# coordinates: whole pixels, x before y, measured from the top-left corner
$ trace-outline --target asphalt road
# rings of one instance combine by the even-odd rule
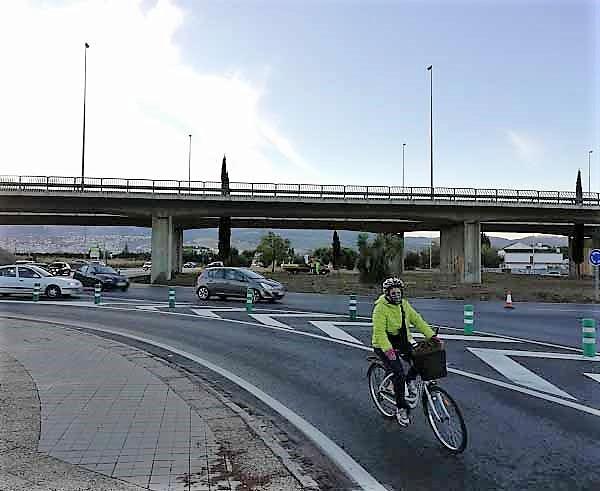
[[[600,364],[589,360],[552,358],[539,353],[549,353],[567,358],[580,352],[526,342],[503,342],[491,337],[481,340],[448,339],[447,344],[449,367],[456,371],[441,382],[461,406],[468,426],[470,440],[466,453],[455,457],[446,453],[436,441],[421,412],[415,413],[413,424],[405,430],[379,416],[370,399],[366,385],[367,352],[358,345],[338,344],[312,323],[320,312],[347,314],[347,297],[289,294],[280,305],[260,304],[255,313],[272,313],[270,319],[285,323],[290,329],[274,329],[238,310],[245,304],[240,300],[197,303],[190,288],[177,288],[178,307],[165,314],[166,288],[134,287],[125,293],[105,293],[105,307],[96,308],[17,302],[1,302],[0,313],[15,313],[92,324],[157,340],[206,359],[237,374],[288,406],[332,439],[389,489],[449,489],[453,490],[522,489],[596,489],[600,473],[600,399],[599,382],[583,373],[600,373]],[[506,311],[500,303],[476,303],[476,328],[483,331],[578,347],[581,340],[578,318],[585,314],[598,317],[594,306],[518,304],[513,311]],[[462,302],[417,299],[413,303],[431,323],[462,327]],[[342,326],[344,331],[368,346],[370,333],[368,325]],[[316,313],[310,317],[277,317],[284,309]],[[252,398],[228,386],[243,404],[252,405]],[[370,301],[358,304],[361,316],[370,314]],[[196,315],[199,306],[227,309]],[[508,358],[508,368],[499,350],[520,351]],[[501,361],[493,365],[482,359],[491,354]],[[526,370],[526,377],[511,365],[511,359]],[[442,329],[442,335],[462,334],[450,329]],[[210,315],[245,323],[211,319]],[[345,314],[332,320],[347,321]],[[152,311],[140,310],[146,304]]]

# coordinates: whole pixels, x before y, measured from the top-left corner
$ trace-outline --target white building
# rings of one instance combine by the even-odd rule
[[[568,273],[568,259],[564,259],[560,249],[543,246],[541,244],[533,245],[518,242],[497,252],[503,260],[504,268],[509,270],[513,273],[522,273],[541,274],[553,272]]]

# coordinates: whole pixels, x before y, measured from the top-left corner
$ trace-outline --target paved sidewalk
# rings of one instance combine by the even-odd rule
[[[123,490],[143,489],[164,490],[286,490],[317,489],[317,484],[292,461],[282,447],[238,408],[204,385],[160,359],[138,349],[93,335],[49,324],[0,319],[0,489],[21,490],[66,489]]]

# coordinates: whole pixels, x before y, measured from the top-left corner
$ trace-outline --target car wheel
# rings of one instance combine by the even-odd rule
[[[200,300],[208,300],[210,296],[210,293],[207,287],[203,286],[200,286],[196,291],[197,295]]]
[[[61,291],[59,287],[55,285],[51,285],[46,288],[45,292],[48,297],[53,299],[62,297],[61,296]]]

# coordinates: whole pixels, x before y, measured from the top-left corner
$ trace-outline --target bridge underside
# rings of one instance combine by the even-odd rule
[[[480,283],[480,232],[540,233],[571,236],[575,222],[584,223],[586,236],[598,235],[600,231],[600,208],[569,205],[553,206],[542,203],[504,203],[500,206],[484,202],[465,202],[358,200],[304,200],[256,198],[252,199],[232,196],[178,197],[163,195],[114,196],[98,193],[78,195],[71,193],[42,193],[23,192],[3,195],[0,225],[48,225],[135,226],[152,228],[152,282],[171,278],[173,272],[181,271],[183,236],[184,229],[217,228],[219,216],[232,216],[232,228],[309,229],[344,230],[395,233],[440,230],[441,266],[444,272],[454,274],[457,280],[468,283]]]

